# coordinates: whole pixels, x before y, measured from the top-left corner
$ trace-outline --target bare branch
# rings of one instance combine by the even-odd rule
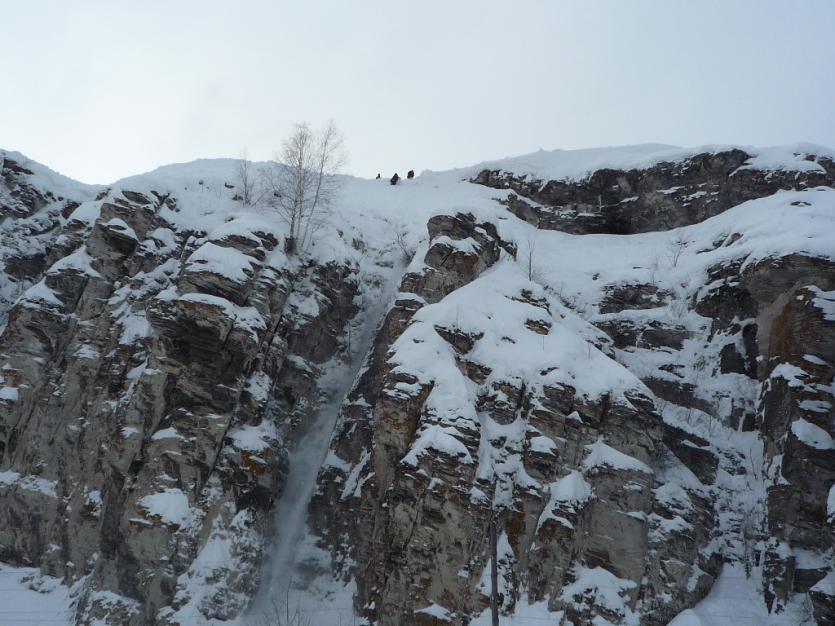
[[[250,206],[256,203],[255,193],[256,177],[252,169],[251,163],[248,159],[247,149],[243,149],[236,165],[236,181],[237,185],[240,189],[235,197],[245,206]]]

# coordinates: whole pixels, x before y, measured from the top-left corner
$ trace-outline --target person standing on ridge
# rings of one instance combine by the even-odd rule
[[[378,171],[378,174],[376,176],[376,180],[379,180],[381,177],[381,175]]]
[[[397,185],[400,179],[398,173],[395,173],[390,180],[390,184],[393,185]]]

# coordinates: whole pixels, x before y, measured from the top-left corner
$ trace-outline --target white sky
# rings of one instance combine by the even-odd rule
[[[691,146],[707,143],[775,144],[809,141],[835,147],[835,0],[748,0],[420,1],[117,0],[0,0],[0,147],[16,150],[84,182],[104,183],[167,163],[203,157],[236,156],[245,148],[254,160],[271,157],[295,120],[320,124],[332,117],[345,134],[350,157],[346,172],[363,176],[448,168],[536,150],[657,142]]]

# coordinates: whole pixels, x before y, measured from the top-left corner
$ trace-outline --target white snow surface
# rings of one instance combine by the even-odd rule
[[[207,241],[188,258],[184,272],[207,272],[217,274],[235,282],[243,282],[252,276],[259,265],[254,258],[234,248],[220,246]]]
[[[37,568],[13,567],[0,563],[0,626],[46,625],[55,626],[70,626],[74,623],[71,590],[58,579],[42,575]]]
[[[742,566],[725,564],[720,576],[706,597],[694,607],[679,614],[668,626],[730,626],[734,625],[747,626],[800,626],[813,623],[806,621],[802,606],[790,605],[786,612],[778,614],[769,614],[762,596],[757,587],[758,578],[746,576]]]
[[[145,496],[138,501],[139,506],[144,510],[148,517],[161,519],[162,523],[184,527],[190,526],[200,519],[200,512],[190,506],[187,495],[182,490],[175,488],[167,488],[162,491]]]
[[[61,174],[31,159],[19,152],[10,150],[0,149],[0,160],[8,159],[13,160],[33,174],[29,175],[24,175],[27,182],[33,186],[42,189],[51,190],[53,194],[77,201],[82,201],[92,198],[95,194],[104,189],[104,185],[93,185],[82,183]]]
[[[17,472],[7,470],[0,473],[0,487],[16,487],[28,491],[41,494],[48,497],[52,498],[56,497],[56,482],[32,475],[22,475]]]
[[[589,452],[587,457],[583,461],[582,466],[585,471],[590,471],[596,468],[606,467],[623,470],[632,470],[652,474],[653,470],[647,465],[641,461],[623,453],[605,444],[604,440],[601,436],[594,444],[586,447]]]
[[[791,424],[791,431],[799,440],[812,447],[821,450],[830,450],[835,448],[835,442],[830,434],[822,428],[802,418],[799,418]]]

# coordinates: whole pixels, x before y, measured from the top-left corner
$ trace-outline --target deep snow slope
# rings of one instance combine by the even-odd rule
[[[826,624],[835,620],[835,414],[835,153],[806,144],[773,148],[709,146],[686,150],[658,145],[536,153],[448,172],[426,173],[398,185],[346,177],[312,249],[300,256],[283,253],[284,223],[266,207],[245,207],[236,201],[235,161],[207,160],[169,166],[101,188],[73,183],[15,153],[0,153],[0,557],[0,623],[153,624],[284,623],[398,625],[489,624],[489,522],[496,519],[502,624]],[[33,606],[35,591],[50,599]]]

